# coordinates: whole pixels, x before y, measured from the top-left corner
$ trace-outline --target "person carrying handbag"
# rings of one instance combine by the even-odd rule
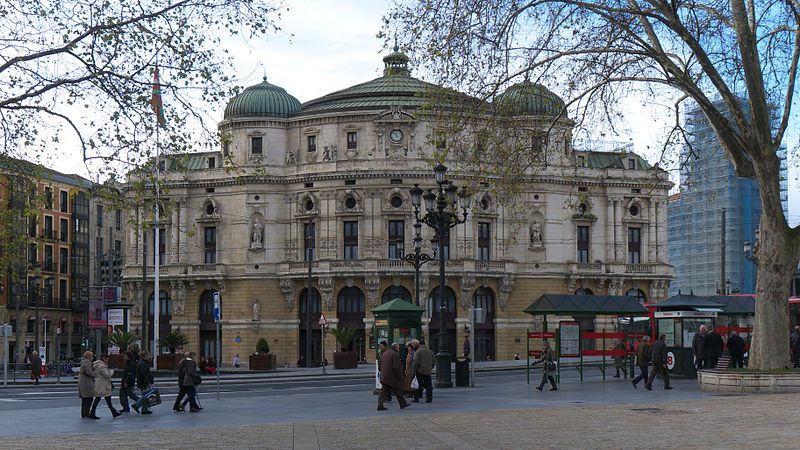
[[[549,381],[551,387],[550,391],[556,391],[557,387],[556,382],[554,377],[556,373],[557,369],[554,352],[551,348],[548,340],[543,341],[544,348],[542,356],[539,360],[534,362],[533,364],[543,363],[542,376],[540,385],[536,387],[537,390],[542,391],[545,384]]]
[[[197,364],[194,360],[195,356],[195,352],[190,352],[185,364],[184,372],[183,385],[187,395],[190,406],[190,412],[198,412],[203,409],[197,402],[197,395],[196,386],[202,382],[202,378],[198,372]],[[181,407],[182,410],[185,406],[185,402]]]

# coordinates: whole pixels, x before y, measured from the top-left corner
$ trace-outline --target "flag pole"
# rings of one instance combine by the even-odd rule
[[[154,337],[153,341],[152,362],[153,368],[157,368],[157,360],[159,344],[160,320],[160,288],[159,284],[160,248],[160,210],[159,206],[160,196],[159,180],[160,174],[160,137],[161,115],[160,84],[157,61],[156,59],[154,91],[155,97],[157,88],[158,102],[156,109],[156,153],[155,176],[155,196],[156,198],[154,216],[154,293],[154,320],[153,333]]]

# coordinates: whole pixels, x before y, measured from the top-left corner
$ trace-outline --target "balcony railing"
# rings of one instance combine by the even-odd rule
[[[602,272],[602,263],[578,263],[574,265],[577,272]]]
[[[633,274],[655,274],[655,266],[648,264],[627,264],[625,270],[626,273]]]
[[[505,270],[505,261],[477,261],[475,264],[475,269],[479,271],[490,271],[501,270],[501,271]]]

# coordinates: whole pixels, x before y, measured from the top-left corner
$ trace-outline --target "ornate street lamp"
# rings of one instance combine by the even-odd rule
[[[466,221],[471,198],[464,189],[458,194],[458,188],[451,182],[444,178],[448,168],[440,163],[434,167],[435,179],[438,187],[435,191],[430,189],[423,194],[421,189],[415,184],[411,191],[412,203],[416,220],[415,227],[418,233],[421,228],[421,224],[426,224],[435,231],[435,236],[438,240],[439,278],[438,299],[440,307],[437,364],[437,387],[443,388],[452,387],[451,370],[452,355],[448,353],[446,322],[447,305],[445,301],[445,269],[444,240],[450,229]],[[425,216],[420,216],[420,198],[424,200],[426,212]],[[415,256],[418,252],[417,247],[421,245],[421,236],[417,235],[415,239]],[[459,205],[463,208],[460,214],[458,210]]]
[[[414,249],[414,253],[405,254],[402,259],[412,265],[415,270],[415,305],[420,306],[420,268],[426,263],[435,259],[430,255],[425,253],[421,253],[421,247],[422,241],[421,232],[422,224],[418,220],[414,224],[415,235],[413,239]],[[412,189],[412,203],[415,209],[415,217],[418,217],[419,200],[422,191],[416,183]],[[415,190],[418,191],[415,198]]]

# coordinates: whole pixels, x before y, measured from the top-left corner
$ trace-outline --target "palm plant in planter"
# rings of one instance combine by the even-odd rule
[[[349,348],[355,336],[357,330],[352,328],[343,327],[330,330],[330,332],[335,338],[337,342],[338,351],[333,354],[334,368],[338,369],[357,368],[357,355],[355,351],[345,350]]]
[[[256,352],[249,356],[249,368],[252,370],[272,370],[276,368],[276,355],[271,353],[270,352],[268,341],[264,338],[260,338],[256,345]]]
[[[159,344],[163,347],[167,347],[170,353],[167,355],[158,355],[157,360],[157,367],[160,369],[174,370],[177,368],[182,355],[176,355],[177,348],[182,346],[188,344],[188,340],[186,336],[178,330],[172,330],[159,339]]]
[[[108,343],[120,349],[120,353],[130,350],[137,338],[137,336],[131,333],[125,332],[116,332],[108,337]],[[124,368],[124,360],[121,354],[109,355],[109,361],[110,367],[117,368]]]

